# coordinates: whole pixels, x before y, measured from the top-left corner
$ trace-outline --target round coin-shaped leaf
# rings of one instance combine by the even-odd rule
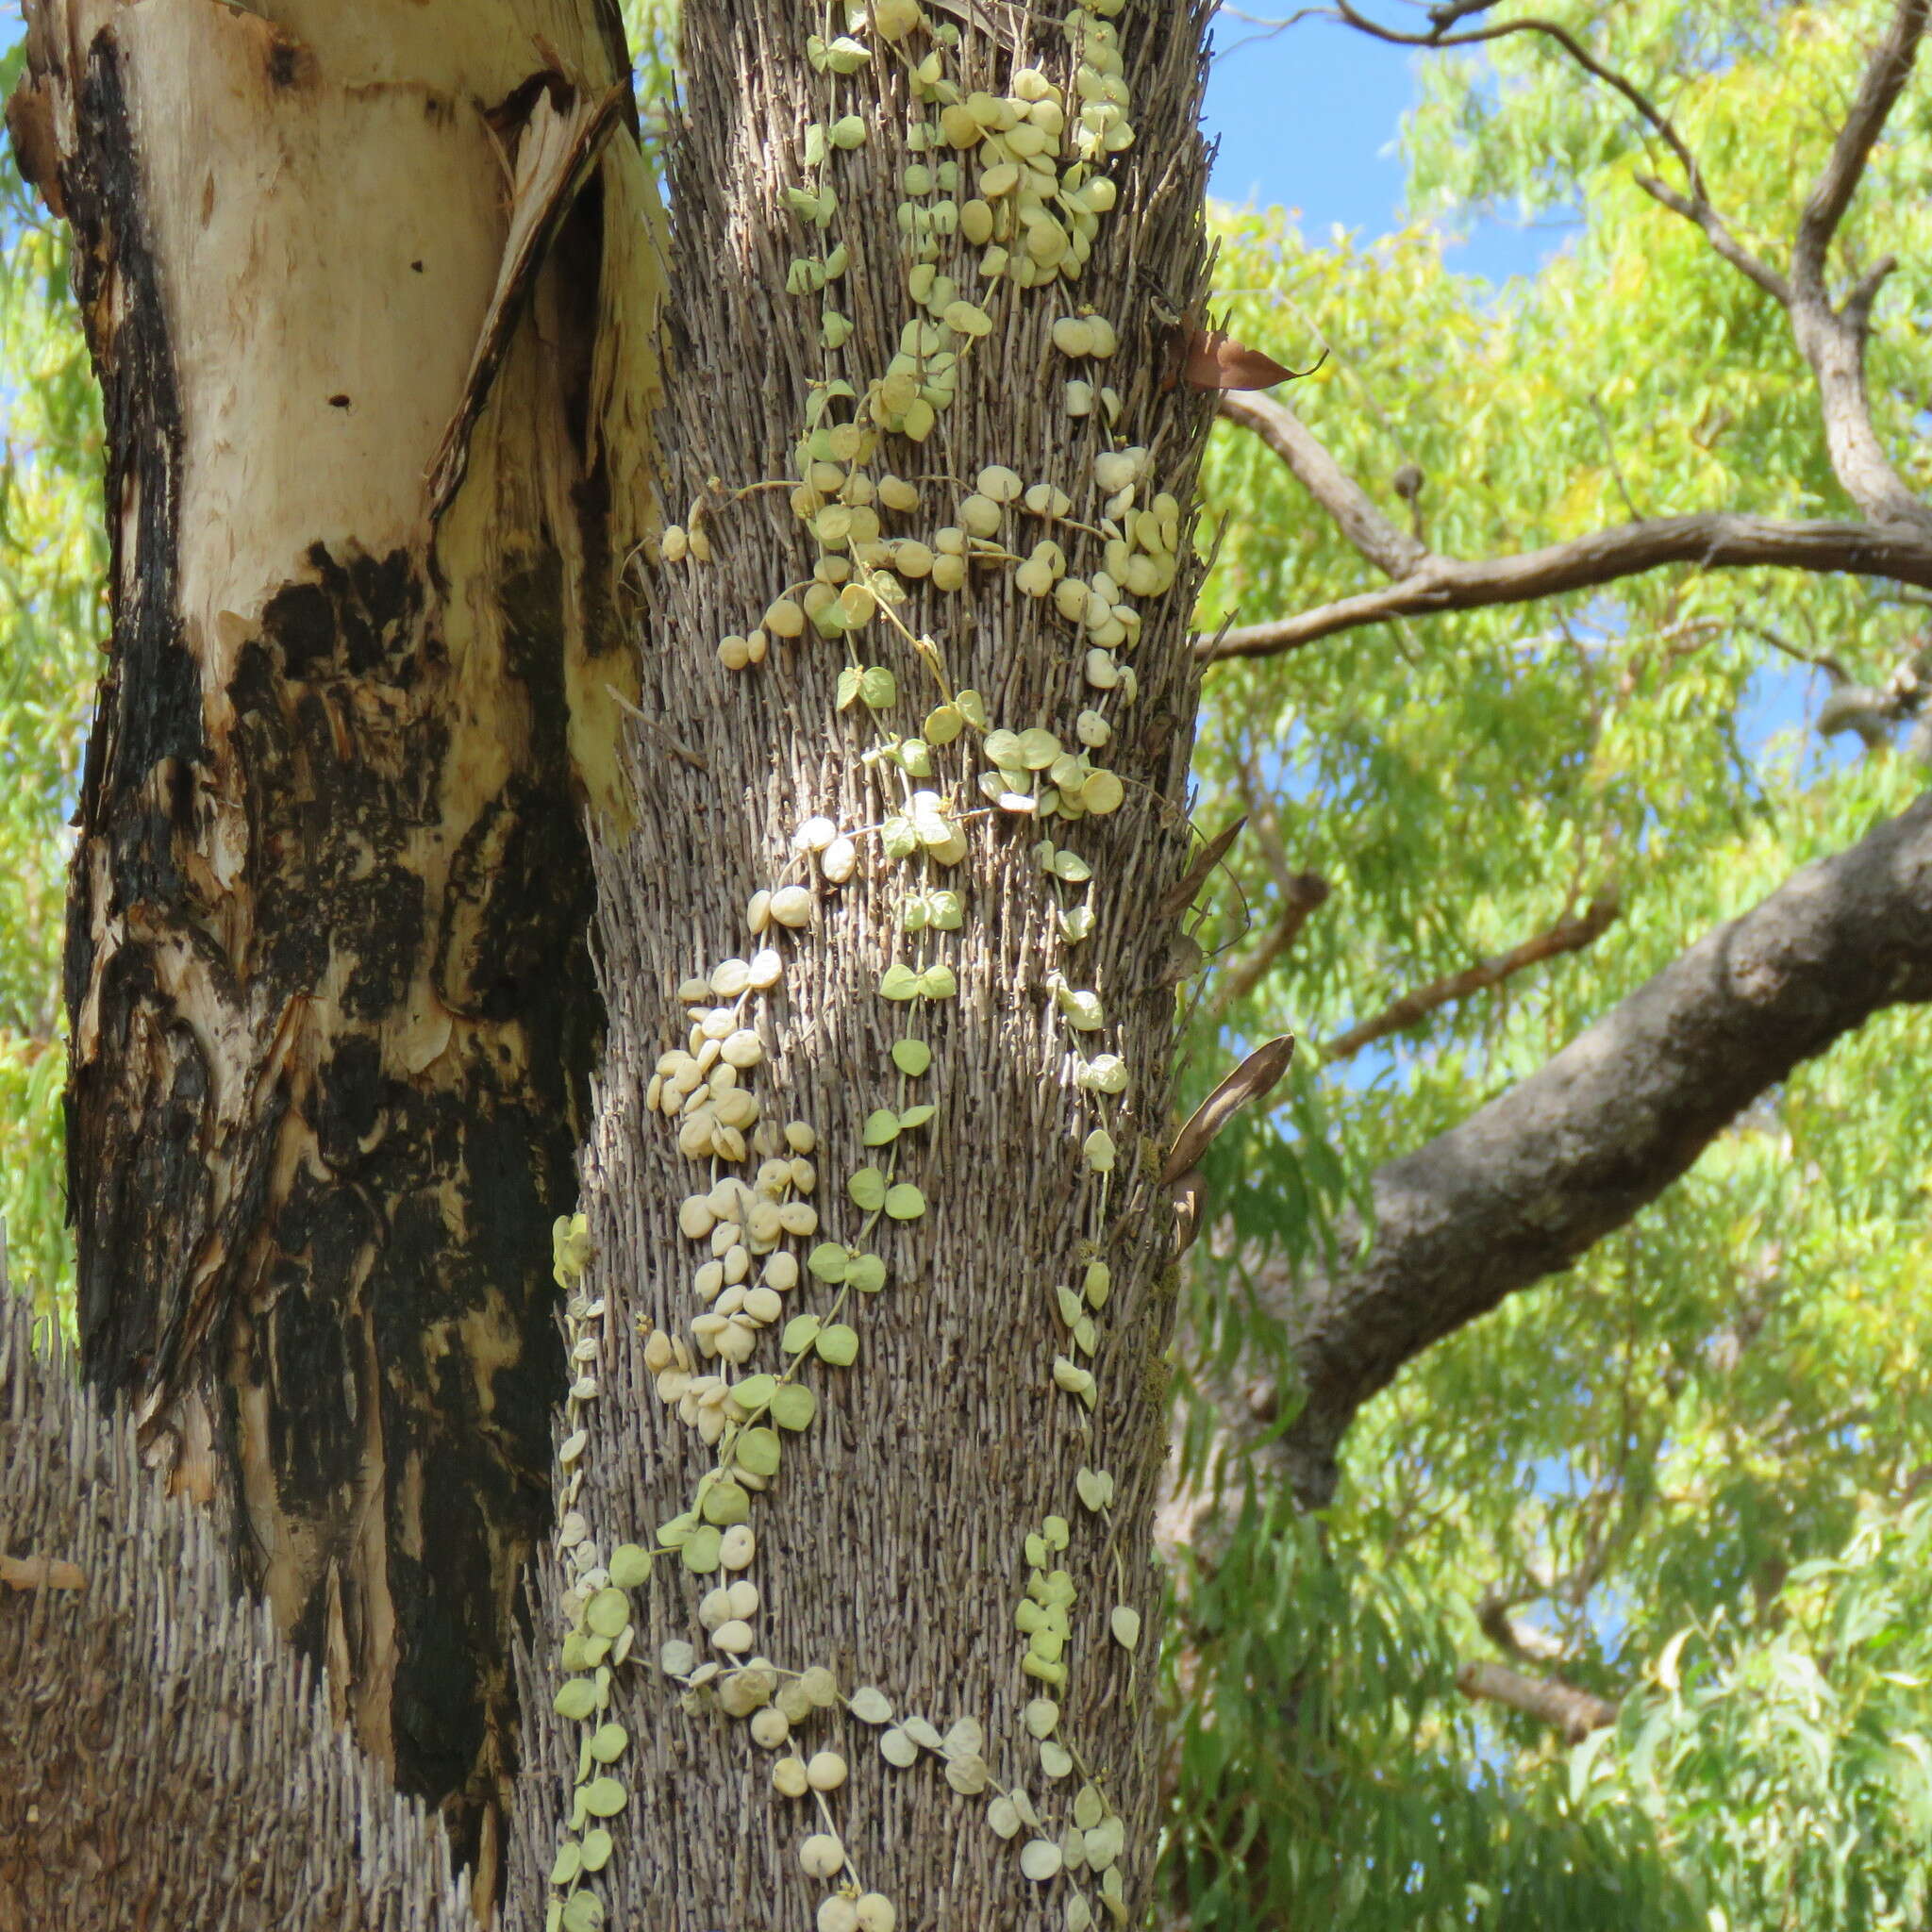
[[[821,1330],[816,1339],[817,1354],[827,1363],[836,1366],[850,1366],[855,1360],[859,1347],[857,1331],[845,1324],[832,1324]]]
[[[779,1389],[773,1399],[770,1412],[774,1421],[782,1428],[796,1432],[808,1428],[815,1416],[817,1402],[814,1391],[797,1384],[789,1384]]]
[[[612,1586],[625,1590],[639,1588],[649,1580],[652,1561],[647,1551],[634,1542],[618,1545],[610,1554],[608,1569]]]
[[[579,1890],[571,1894],[564,1903],[558,1923],[562,1932],[599,1932],[605,1924],[605,1910],[602,1901],[594,1892]]]
[[[1020,1857],[1021,1869],[1024,1876],[1036,1882],[1045,1882],[1058,1874],[1064,1862],[1059,1846],[1051,1840],[1041,1838],[1030,1840],[1023,1847]]]
[[[627,1595],[623,1590],[609,1588],[597,1591],[586,1608],[586,1624],[595,1635],[614,1640],[630,1620],[630,1603]]]
[[[807,1267],[815,1277],[828,1283],[837,1283],[844,1278],[849,1260],[848,1251],[841,1244],[827,1241],[816,1244],[808,1258]]]
[[[565,1682],[558,1690],[553,1701],[554,1710],[568,1720],[580,1722],[590,1717],[596,1707],[597,1695],[594,1684],[589,1678],[575,1677]]]
[[[592,1817],[607,1818],[616,1815],[625,1805],[626,1793],[623,1785],[614,1777],[607,1775],[592,1780],[581,1790],[580,1795],[585,1808]]]
[[[686,1569],[696,1575],[713,1574],[719,1566],[724,1532],[715,1525],[706,1524],[693,1531],[682,1547],[680,1554]]]
[[[849,1707],[853,1715],[860,1721],[874,1725],[887,1724],[891,1716],[891,1706],[882,1691],[872,1686],[864,1686],[855,1690],[849,1701]]]

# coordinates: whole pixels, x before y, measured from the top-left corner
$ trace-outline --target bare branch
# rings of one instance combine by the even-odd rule
[[[1351,1057],[1374,1042],[1408,1028],[1447,1005],[1500,984],[1536,963],[1587,948],[1614,923],[1622,908],[1614,895],[1592,900],[1579,918],[1561,921],[1500,956],[1436,980],[1395,1000],[1379,1014],[1340,1035],[1320,1049],[1324,1065]]]
[[[1740,243],[1707,200],[1700,193],[1685,195],[1652,175],[1641,173],[1634,176],[1636,185],[1662,206],[1702,228],[1716,253],[1787,308],[1792,300],[1790,287],[1785,276]]]
[[[1852,682],[1851,675],[1841,660],[1830,653],[1810,653],[1794,644],[1772,627],[1751,620],[1738,620],[1734,627],[1758,638],[1795,661],[1824,672],[1834,684],[1846,684]]]
[[[1282,1269],[1257,1277],[1264,1308],[1287,1324],[1305,1402],[1274,1450],[1300,1496],[1318,1507],[1332,1495],[1335,1451],[1355,1412],[1411,1358],[1514,1292],[1559,1273],[1674,1183],[1739,1113],[1801,1064],[1891,1005],[1932,1001],[1932,792],[1842,853],[1805,868],[1748,912],[1706,936],[1530,1075],[1458,1125],[1372,1175],[1374,1244],[1327,1274],[1297,1281]],[[1356,1255],[1360,1233],[1345,1218],[1335,1243],[1341,1256]],[[1265,1384],[1249,1406],[1267,1424],[1278,1405]]]
[[[1468,561],[1431,555],[1415,573],[1398,582],[1277,620],[1228,629],[1218,638],[1197,637],[1194,655],[1202,662],[1273,656],[1389,619],[1506,606],[1599,586],[1678,562],[1707,568],[1766,567],[1873,575],[1932,590],[1932,528],[1820,521],[1796,522],[1719,512],[1628,524],[1517,556]]]
[[[1561,1730],[1567,1742],[1574,1746],[1594,1731],[1616,1724],[1620,1706],[1557,1678],[1535,1679],[1504,1665],[1487,1661],[1470,1661],[1457,1667],[1457,1688],[1473,1700],[1493,1701]]]
[[[1431,10],[1431,30],[1423,34],[1405,34],[1370,21],[1345,0],[1339,0],[1335,17],[1374,38],[1394,44],[1442,49],[1470,45],[1526,32],[1551,39],[1590,76],[1619,94],[1665,144],[1685,173],[1689,194],[1679,194],[1649,176],[1639,176],[1640,186],[1701,227],[1722,256],[1781,302],[1789,300],[1782,278],[1738,242],[1710,201],[1700,166],[1687,142],[1662,108],[1624,75],[1602,64],[1568,30],[1556,23],[1535,18],[1514,20],[1459,34],[1446,31],[1456,21],[1485,8],[1455,0]]]
[[[1928,0],[1900,0],[1889,29],[1870,57],[1856,101],[1834,142],[1831,154],[1800,218],[1792,254],[1791,279],[1800,295],[1824,299],[1824,270],[1828,247],[1855,195],[1870,156],[1911,73],[1918,46],[1926,27]]]
[[[1792,258],[1790,314],[1794,337],[1818,383],[1828,453],[1835,475],[1853,501],[1873,522],[1904,526],[1932,536],[1932,515],[1899,475],[1873,427],[1864,364],[1873,303],[1895,263],[1886,257],[1860,276],[1840,309],[1833,309],[1825,280],[1826,253],[1862,177],[1869,157],[1908,77],[1927,23],[1928,0],[1900,0],[1888,31],[1872,52],[1857,97],[1800,220]]]
[[[1478,1627],[1504,1654],[1520,1662],[1552,1663],[1563,1654],[1563,1646],[1559,1640],[1531,1625],[1520,1623],[1509,1613],[1523,1598],[1491,1591],[1486,1593],[1474,1607]]]
[[[1391,524],[1287,404],[1259,392],[1229,391],[1221,396],[1219,409],[1224,418],[1252,431],[1286,463],[1294,475],[1328,513],[1350,543],[1369,561],[1391,578],[1401,579],[1413,574],[1428,557],[1424,545]]]

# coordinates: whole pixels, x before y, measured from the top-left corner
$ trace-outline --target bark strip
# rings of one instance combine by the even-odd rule
[[[84,1362],[95,1382],[138,1403],[148,1455],[229,1525],[240,1571],[308,1657],[326,1659],[337,1710],[407,1790],[449,1801],[461,1852],[490,1867],[512,1759],[508,1643],[524,1558],[548,1520],[547,1416],[563,1380],[549,1286],[550,1220],[568,1205],[600,1009],[583,934],[591,894],[585,812],[619,812],[614,721],[636,683],[616,580],[648,514],[642,437],[655,385],[652,193],[636,144],[620,126],[527,216],[516,198],[518,155],[581,102],[601,134],[618,68],[593,0],[436,0],[408,8],[291,0],[245,10],[205,0],[44,0],[30,8],[26,125],[51,127],[58,201],[74,223],[76,285],[106,400],[113,632],[83,780],[65,973],[72,1030],[68,1145]],[[424,478],[449,425],[461,421],[466,483],[432,503]]]

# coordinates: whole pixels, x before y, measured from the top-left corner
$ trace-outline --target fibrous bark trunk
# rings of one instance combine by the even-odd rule
[[[619,579],[644,525],[657,278],[650,184],[636,142],[622,35],[605,0],[429,0],[402,9],[333,0],[44,0],[29,8],[29,75],[9,116],[25,164],[74,226],[76,287],[106,398],[113,632],[83,780],[65,975],[72,1025],[69,1141],[84,1365],[98,1384],[138,1400],[148,1453],[230,1525],[241,1570],[308,1655],[325,1659],[338,1708],[406,1789],[450,1800],[459,1848],[488,1867],[509,1766],[508,1641],[522,1563],[549,1517],[547,1417],[563,1383],[549,1279],[550,1220],[575,1197],[574,1151],[600,1014],[583,933],[591,893],[585,816],[622,811],[611,724],[637,679]]]
[[[683,20],[691,97],[675,150],[665,536],[635,737],[639,829],[599,852],[599,948],[611,1027],[585,1172],[590,1261],[568,1304],[581,1383],[560,1448],[563,1518],[522,1675],[528,1730],[511,1869],[516,1907],[555,1926],[1076,1928],[1137,1912],[1155,1854],[1157,1577],[1148,1548],[1173,1292],[1171,1209],[1158,1182],[1174,1011],[1168,921],[1154,909],[1187,864],[1186,776],[1195,693],[1185,626],[1196,570],[1182,522],[1207,423],[1203,398],[1169,386],[1173,315],[1197,304],[1203,271],[1200,6],[874,6],[866,15],[781,0],[695,0]],[[1068,414],[1068,381],[1091,386],[1092,413]]]
[[[291,1654],[261,1607],[246,1602],[208,1515],[166,1500],[158,1477],[143,1469],[131,1415],[81,1386],[62,1350],[34,1351],[31,1311],[0,1276],[0,1932],[83,1926],[90,1932],[460,1932],[471,1921],[463,1884],[451,1885],[447,1839],[418,1804],[401,1799],[337,1727],[312,1667]]]

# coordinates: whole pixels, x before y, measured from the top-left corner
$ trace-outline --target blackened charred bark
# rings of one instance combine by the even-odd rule
[[[1307,1399],[1277,1452],[1303,1501],[1318,1507],[1333,1495],[1336,1451],[1354,1413],[1417,1354],[1514,1292],[1564,1269],[1681,1176],[1725,1124],[1799,1065],[1889,1006],[1932,999],[1932,797],[1928,795],[1841,854],[1806,867],[1749,912],[1708,934],[1530,1076],[1452,1130],[1374,1174],[1374,1246],[1357,1267],[1306,1283],[1273,1280],[1262,1291],[1289,1330]],[[1263,1419],[1272,1419],[1279,1394],[1265,1383],[1251,1397]],[[1344,1254],[1360,1237],[1350,1225],[1340,1234]]]
[[[229,159],[285,175],[315,103],[358,47],[323,61],[288,28],[218,8],[92,27],[49,1],[30,43],[36,86],[65,107],[59,187],[75,236],[76,285],[105,396],[113,633],[83,777],[64,980],[72,1024],[68,1152],[84,1363],[92,1380],[136,1404],[148,1457],[219,1515],[245,1579],[306,1655],[326,1663],[336,1709],[407,1790],[441,1802],[487,1909],[514,1750],[508,1650],[527,1553],[549,1521],[549,1416],[566,1379],[554,1317],[551,1224],[576,1198],[575,1161],[603,1013],[588,954],[590,807],[611,804],[579,698],[634,679],[613,582],[639,519],[614,477],[596,347],[612,308],[604,245],[617,209],[594,173],[508,321],[487,396],[460,385],[486,312],[502,237],[500,155],[516,158],[519,125],[485,127],[487,107],[508,95],[481,56],[443,89],[409,78],[414,122],[450,127],[451,176],[481,175],[472,209],[425,211],[425,256],[470,213],[469,259],[430,261],[453,290],[436,343],[392,342],[449,391],[423,420],[473,419],[471,479],[435,516],[407,513],[435,444],[396,438],[401,480],[370,478],[375,541],[358,535],[360,482],[341,457],[341,508],[315,528],[275,523],[258,551],[188,507],[232,484],[208,424],[231,400],[199,331],[233,323],[182,267],[225,195],[258,192],[209,168],[193,214],[155,202],[181,160],[156,133],[169,87],[205,88]],[[337,343],[267,281],[251,292],[290,341],[291,412],[316,388],[346,418],[365,386],[340,373]],[[387,340],[425,259],[339,261],[343,331]],[[307,459],[271,411],[244,425],[271,491]],[[561,113],[575,96],[554,74],[529,94]],[[585,0],[586,44],[604,45],[608,19]],[[648,364],[650,318],[626,318]]]

